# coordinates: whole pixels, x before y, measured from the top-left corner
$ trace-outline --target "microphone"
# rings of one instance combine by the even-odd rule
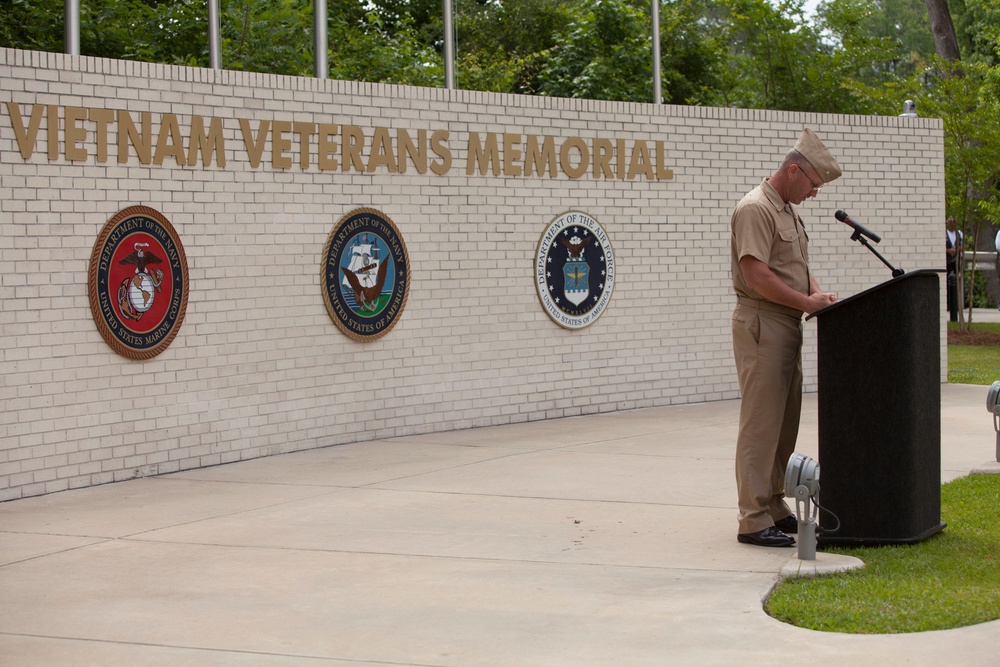
[[[851,226],[855,231],[858,234],[864,235],[876,243],[880,243],[881,237],[868,229],[858,222],[851,218],[849,214],[842,210],[837,210],[834,217],[839,221]]]

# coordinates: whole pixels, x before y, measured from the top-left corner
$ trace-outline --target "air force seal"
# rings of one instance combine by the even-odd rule
[[[410,286],[408,252],[396,225],[381,212],[370,208],[359,208],[342,217],[329,236],[324,251],[321,277],[324,300],[329,314],[339,328],[349,337],[362,342],[373,341],[388,333],[396,323],[405,306]]]
[[[605,310],[610,300],[614,284],[615,262],[611,245],[607,235],[595,219],[580,211],[569,211],[558,216],[552,221],[541,236],[536,253],[536,285],[541,302],[547,314],[559,325],[571,329],[583,328],[593,323]]]
[[[188,273],[185,253],[179,238],[168,220],[156,210],[143,206],[133,206],[119,211],[104,226],[94,246],[90,260],[88,289],[91,308],[97,328],[109,346],[122,356],[138,360],[151,359],[168,347],[179,330],[185,314],[188,297]]]

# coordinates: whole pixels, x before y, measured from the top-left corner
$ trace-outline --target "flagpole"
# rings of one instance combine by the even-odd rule
[[[651,0],[652,29],[653,65],[653,100],[654,104],[662,104],[661,64],[660,51],[660,30],[659,7],[659,0]]]
[[[315,38],[314,53],[315,78],[328,78],[329,73],[328,62],[328,47],[327,4],[326,0],[314,0],[314,34]]]
[[[444,54],[445,76],[445,87],[448,89],[454,89],[454,37],[452,21],[452,0],[443,0],[444,26]]]
[[[71,55],[80,55],[80,0],[65,0],[64,6],[65,16],[64,53]]]
[[[208,0],[208,31],[210,68],[215,69],[221,69],[221,46],[219,4],[219,0]]]

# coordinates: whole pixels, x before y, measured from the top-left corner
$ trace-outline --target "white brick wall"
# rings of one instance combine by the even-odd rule
[[[804,126],[813,127],[837,156],[846,174],[800,208],[809,230],[813,268],[823,288],[848,296],[890,278],[886,269],[831,216],[842,207],[884,235],[878,250],[904,269],[939,267],[944,209],[941,121],[537,98],[205,70],[0,49],[0,378],[0,500],[340,443],[434,431],[738,397],[730,340],[729,213],[737,200],[771,171]],[[186,250],[191,288],[186,317],[170,348],[149,361],[132,361],[115,354],[98,334],[87,299],[87,270],[92,247],[105,222],[120,209],[139,204],[154,207],[172,222]],[[388,336],[363,345],[341,334],[326,311],[318,282],[322,249],[335,222],[362,205],[380,209],[395,221],[408,247],[413,280],[405,312]],[[252,169],[237,119],[308,122],[373,128],[447,130],[454,161],[448,174],[326,171],[299,168],[274,169],[267,156]],[[31,158],[22,159],[6,103],[15,101],[26,121],[34,105],[107,109],[152,114],[154,137],[166,113],[187,128],[192,115],[223,119],[227,164],[179,166],[174,158],[144,165],[134,155],[119,165],[113,129],[107,162],[98,162],[94,124],[87,124],[86,161],[48,158],[47,120],[42,120]],[[613,180],[466,175],[466,140],[472,132],[634,140],[664,141],[673,181]],[[573,207],[594,216],[608,232],[618,265],[612,304],[594,325],[578,331],[561,330],[544,313],[534,290],[533,261],[539,236],[554,216]],[[815,323],[808,322],[805,354],[806,390],[815,391]]]

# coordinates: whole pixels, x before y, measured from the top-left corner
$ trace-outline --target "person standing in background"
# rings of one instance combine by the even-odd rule
[[[963,244],[963,237],[962,232],[956,229],[956,222],[953,216],[948,216],[946,226],[946,253],[947,285],[947,304],[951,321],[956,322],[958,318],[957,261],[958,256],[961,252]]]
[[[995,248],[997,252],[996,263],[996,269],[998,280],[1000,280],[1000,230],[998,230],[995,240]],[[997,305],[998,309],[1000,309],[1000,296],[998,296]]]

